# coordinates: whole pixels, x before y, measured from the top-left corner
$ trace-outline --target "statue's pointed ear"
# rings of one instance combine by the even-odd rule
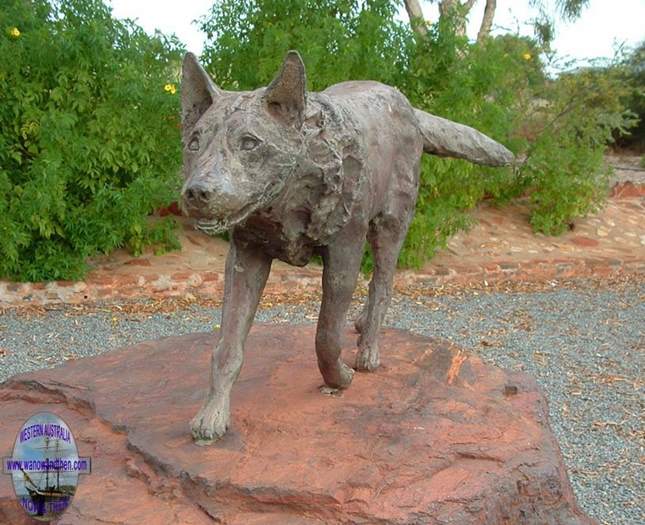
[[[306,102],[306,76],[304,63],[297,51],[289,51],[284,60],[280,71],[265,91],[264,99],[268,109],[273,115],[288,124],[299,127],[303,124]]]
[[[182,70],[181,100],[182,106],[182,126],[185,131],[191,129],[211,105],[212,105],[222,93],[199,63],[195,55],[189,52],[185,56],[183,61]]]

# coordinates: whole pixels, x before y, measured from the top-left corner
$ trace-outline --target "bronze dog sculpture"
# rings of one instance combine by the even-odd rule
[[[315,253],[323,257],[323,292],[315,343],[318,366],[327,386],[335,388],[348,387],[355,372],[341,360],[341,334],[359,272],[366,239],[372,247],[375,269],[369,287],[369,298],[355,324],[360,333],[355,369],[372,371],[379,366],[378,333],[389,303],[397,258],[413,215],[419,184],[419,169],[422,152],[459,158],[494,167],[509,164],[514,157],[505,147],[474,129],[416,110],[399,90],[373,81],[342,82],[319,93],[306,92],[305,66],[297,52],[288,52],[279,73],[268,87],[248,92],[228,92],[218,88],[190,52],[184,59],[182,89],[182,133],[185,183],[182,192],[182,208],[197,220],[197,227],[209,234],[230,231],[230,250],[226,262],[224,299],[220,338],[213,352],[210,391],[202,407],[191,423],[193,438],[199,443],[210,443],[225,434],[230,422],[230,392],[243,363],[243,348],[274,258],[303,267]]]

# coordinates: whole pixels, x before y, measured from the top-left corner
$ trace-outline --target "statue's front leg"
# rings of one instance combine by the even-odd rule
[[[243,360],[244,344],[254,318],[261,295],[270,271],[272,259],[255,247],[236,240],[233,236],[226,263],[225,276],[225,288],[220,337],[212,355],[211,380],[208,396],[198,413],[191,422],[192,435],[197,444],[209,444],[221,437],[226,432],[230,422],[230,395],[231,389],[240,372]]]

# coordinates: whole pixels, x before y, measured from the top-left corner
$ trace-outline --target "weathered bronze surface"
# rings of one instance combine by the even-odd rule
[[[419,183],[419,168],[422,152],[465,159],[481,164],[496,166],[509,164],[514,157],[505,147],[474,129],[414,109],[404,95],[395,88],[371,81],[342,82],[319,93],[306,92],[305,66],[297,52],[288,52],[280,71],[269,87],[247,92],[230,92],[219,89],[191,53],[186,55],[183,66],[182,109],[185,184],[182,193],[183,210],[197,219],[199,229],[211,234],[230,230],[231,244],[226,264],[224,301],[219,342],[213,350],[210,391],[202,407],[190,424],[197,443],[209,443],[225,434],[230,418],[230,390],[242,367],[244,344],[274,258],[302,267],[315,253],[323,259],[323,295],[315,341],[318,366],[328,387],[347,388],[355,372],[340,359],[340,336],[359,272],[366,239],[372,248],[375,267],[365,308],[355,324],[360,335],[355,369],[370,371],[379,367],[378,333],[390,299],[396,261],[414,211]]]

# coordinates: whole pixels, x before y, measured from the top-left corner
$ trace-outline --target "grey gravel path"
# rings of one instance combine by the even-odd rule
[[[645,285],[599,290],[578,290],[562,289],[544,292],[470,294],[413,300],[402,296],[395,296],[386,324],[419,333],[445,337],[476,352],[488,361],[507,368],[523,370],[535,375],[549,396],[552,426],[562,448],[572,482],[580,504],[591,516],[608,525],[639,525],[645,522],[645,472],[643,468],[644,408],[643,374],[645,362]],[[219,321],[219,310],[194,305],[168,314],[127,314],[105,310],[79,315],[69,308],[27,318],[11,311],[0,316],[0,382],[17,373],[54,365],[70,358],[93,355],[114,348],[153,338],[214,329]],[[285,305],[259,311],[258,320],[285,323],[315,322],[317,304]]]

